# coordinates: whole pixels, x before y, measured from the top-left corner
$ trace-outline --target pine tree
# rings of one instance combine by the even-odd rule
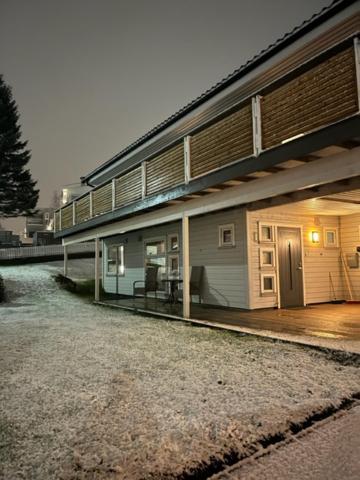
[[[16,103],[13,98],[11,88],[4,81],[2,75],[0,75],[0,217],[9,217],[24,216],[33,214],[38,200],[39,192],[35,187],[37,182],[32,179],[30,172],[26,167],[31,157],[30,151],[26,149],[27,142],[21,140],[21,131],[19,123],[19,115]]]

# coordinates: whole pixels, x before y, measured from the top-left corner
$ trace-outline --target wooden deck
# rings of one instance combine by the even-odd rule
[[[354,340],[360,340],[360,304],[324,304],[292,309],[276,309],[246,310],[223,308],[199,305],[194,303],[191,307],[191,318],[195,319],[258,330],[265,330],[283,334],[303,335],[333,339]],[[146,300],[142,298],[118,298],[102,300],[102,303],[128,309],[135,309],[140,312],[176,318],[182,318],[182,305],[178,303],[174,305],[150,298]]]

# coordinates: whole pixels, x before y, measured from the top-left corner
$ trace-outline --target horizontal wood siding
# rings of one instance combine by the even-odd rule
[[[341,224],[340,235],[341,245],[344,257],[348,254],[355,255],[357,246],[360,246],[360,213],[358,214],[348,215],[340,217],[340,226]],[[353,297],[354,300],[360,301],[360,268],[348,268],[348,276]],[[350,299],[350,295],[345,282],[344,283],[345,299]]]
[[[179,184],[184,183],[184,151],[183,142],[155,158],[146,163],[146,194],[151,195],[163,190],[170,189],[170,188]]]
[[[109,183],[98,189],[93,191],[93,214],[94,216],[102,214],[108,212],[112,210],[112,183]]]
[[[80,223],[85,221],[89,219],[90,217],[90,195],[88,194],[75,202],[76,222],[76,223]]]
[[[69,205],[61,209],[61,225],[62,229],[70,228],[73,224],[73,208],[72,204]]]
[[[60,211],[56,211],[54,214],[54,228],[55,232],[57,232],[61,230],[60,227]]]
[[[135,169],[124,175],[123,175],[115,180],[115,207],[118,208],[122,206],[133,202],[142,198],[142,171],[141,166]]]
[[[335,122],[357,112],[358,108],[356,76],[354,53],[354,48],[350,47],[318,65],[262,97],[261,106],[262,138],[262,145],[264,149],[270,148],[279,144],[285,140]]]
[[[208,172],[214,169],[222,167],[236,160],[247,157],[253,153],[252,113],[251,103],[242,108],[191,137],[191,176],[194,177]]]
[[[202,290],[204,304],[238,308],[248,308],[248,277],[246,235],[246,218],[244,210],[239,209],[207,215],[197,218],[190,219],[190,266],[204,266],[204,274]],[[225,224],[235,224],[235,247],[219,247],[218,227]],[[193,301],[198,301],[195,296]]]

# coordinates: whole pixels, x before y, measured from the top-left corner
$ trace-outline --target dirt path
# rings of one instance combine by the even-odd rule
[[[360,389],[359,370],[353,363],[354,357],[342,357],[339,362],[322,353],[304,348],[206,328],[198,328],[182,322],[160,320],[94,306],[58,288],[49,276],[56,271],[52,265],[1,268],[1,273],[15,294],[10,303],[0,307],[0,372],[1,376],[0,411],[0,479],[113,479],[178,478],[181,473],[208,463],[220,462],[230,452],[241,452],[258,439],[288,428],[290,422],[302,421],[309,413],[339,402]]]

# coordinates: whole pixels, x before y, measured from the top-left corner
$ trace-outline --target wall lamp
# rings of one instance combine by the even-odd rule
[[[312,243],[319,243],[320,241],[320,236],[318,231],[312,231],[311,234],[311,239]]]

